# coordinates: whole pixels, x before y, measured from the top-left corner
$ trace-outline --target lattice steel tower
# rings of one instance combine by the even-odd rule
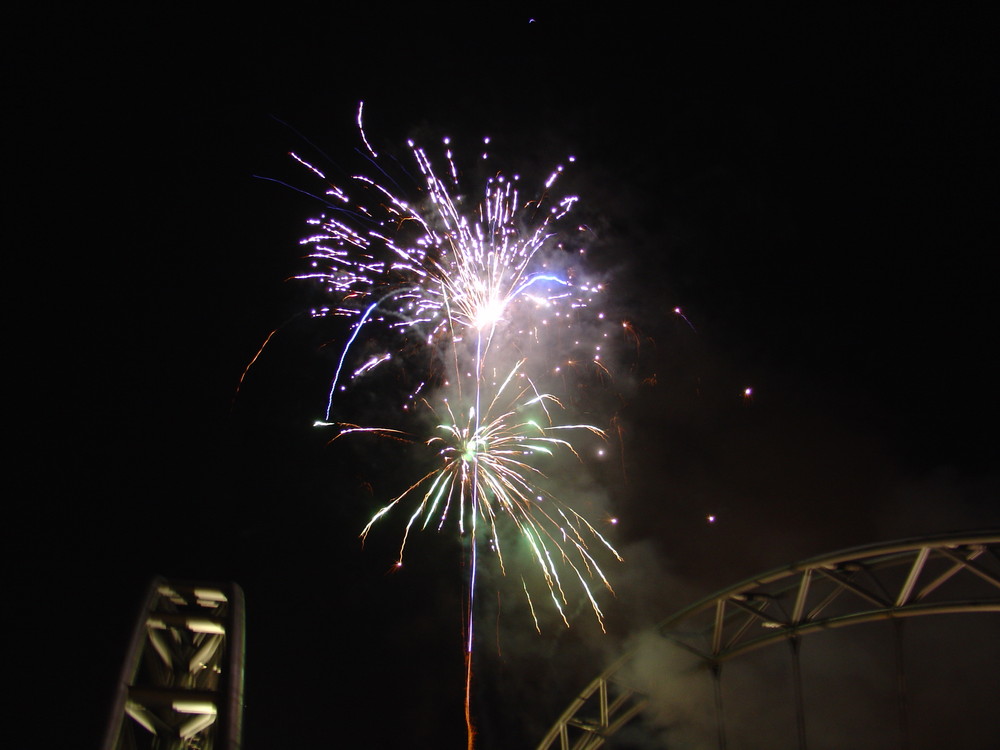
[[[151,582],[137,618],[115,695],[102,750],[239,750],[241,742],[244,654],[244,603],[242,590],[236,585],[170,581],[158,577]]]

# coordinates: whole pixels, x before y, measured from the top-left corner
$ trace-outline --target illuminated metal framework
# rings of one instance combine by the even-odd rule
[[[965,534],[921,538],[856,548],[796,563],[741,582],[684,609],[657,625],[658,634],[703,661],[717,679],[722,663],[748,652],[782,641],[792,644],[793,666],[798,680],[798,639],[811,633],[879,620],[902,622],[902,618],[960,613],[1000,613],[1000,529]],[[571,703],[538,746],[538,750],[595,750],[643,711],[649,701],[645,695],[625,682],[624,675],[638,653],[630,650],[592,681]],[[800,746],[804,746],[800,684],[796,693]],[[720,747],[726,747],[720,719]],[[716,678],[716,701],[721,699]]]
[[[115,696],[102,750],[238,750],[241,742],[243,688],[244,608],[242,589],[234,584],[183,583],[157,578],[151,582],[135,626]]]

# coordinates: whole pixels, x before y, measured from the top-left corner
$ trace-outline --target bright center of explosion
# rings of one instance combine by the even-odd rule
[[[491,298],[479,307],[477,314],[473,322],[473,326],[478,330],[483,330],[496,324],[501,320],[505,308],[503,300],[495,298]]]
[[[478,454],[487,451],[486,441],[479,438],[474,438],[466,444],[462,457],[463,461],[468,462],[475,461]]]

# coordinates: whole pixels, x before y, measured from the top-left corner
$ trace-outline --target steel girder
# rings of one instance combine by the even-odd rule
[[[245,616],[242,590],[235,584],[176,582],[157,577],[151,582],[136,621],[111,710],[102,750],[240,750],[242,724]]]
[[[658,635],[695,656],[711,669],[752,650],[820,631],[880,620],[961,613],[1000,613],[1000,530],[992,530],[925,537],[854,548],[799,562],[741,582],[701,600],[665,619],[655,628]],[[645,708],[648,700],[637,687],[628,685],[623,675],[638,653],[634,650],[623,655],[580,692],[537,746],[539,750],[595,750]]]

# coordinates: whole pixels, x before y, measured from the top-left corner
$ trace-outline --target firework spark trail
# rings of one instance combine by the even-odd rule
[[[438,378],[423,378],[406,399],[411,404],[425,387],[436,394],[418,399],[441,420],[434,435],[423,441],[437,455],[437,465],[373,515],[360,534],[364,540],[375,524],[406,499],[422,495],[405,526],[397,566],[414,527],[442,529],[451,512],[470,545],[470,572],[467,598],[466,715],[470,748],[474,734],[469,705],[480,520],[503,573],[505,566],[498,521],[508,519],[534,559],[554,606],[568,627],[562,567],[579,583],[603,630],[603,614],[591,589],[591,579],[612,587],[587,546],[595,541],[620,560],[612,545],[583,517],[540,487],[545,477],[535,460],[564,451],[581,458],[565,435],[583,432],[605,439],[605,432],[589,424],[555,424],[551,411],[563,403],[535,385],[540,373],[559,373],[561,364],[576,364],[587,336],[572,326],[600,290],[551,266],[558,223],[578,201],[574,195],[551,200],[551,191],[564,169],[557,167],[545,182],[542,198],[522,201],[516,176],[507,179],[500,171],[486,181],[481,201],[469,212],[459,190],[459,173],[449,145],[446,155],[450,184],[439,178],[427,153],[411,141],[408,145],[418,168],[422,200],[414,206],[368,176],[354,175],[352,185],[376,199],[377,210],[354,200],[350,191],[329,182],[324,173],[299,156],[292,156],[327,184],[330,212],[310,221],[315,231],[303,240],[312,269],[297,278],[319,281],[338,304],[313,313],[343,315],[354,319],[330,386],[325,423],[330,424],[336,393],[388,362],[404,363],[414,346],[437,363]],[[417,443],[403,430],[341,423],[336,438],[361,432]],[[562,361],[540,331],[558,330],[574,342],[574,357]],[[348,366],[363,331],[367,347],[378,341],[383,351]],[[506,358],[517,359],[500,380],[486,363]],[[360,106],[357,119],[365,147],[373,160],[378,157],[364,133]],[[604,371],[598,345],[586,358]],[[539,627],[534,605],[521,577],[535,627]],[[524,354],[532,346],[543,353],[538,358]]]

